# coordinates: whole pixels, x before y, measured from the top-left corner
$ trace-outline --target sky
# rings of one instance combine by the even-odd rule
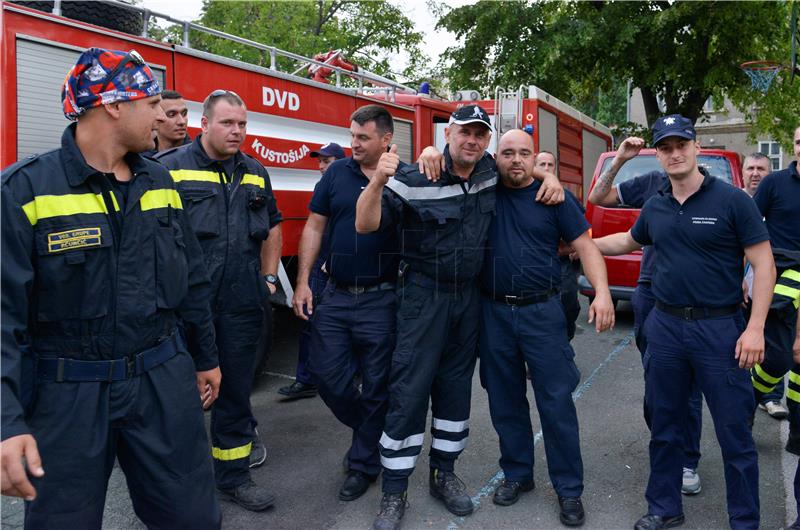
[[[440,30],[434,30],[436,20],[429,11],[425,0],[402,0],[402,5],[406,14],[415,24],[418,30],[423,32],[427,36],[423,49],[432,59],[434,65],[446,48],[456,43],[456,39],[454,35],[446,31]],[[193,20],[199,17],[202,7],[202,0],[143,0],[139,5],[155,12],[162,13],[181,20]],[[445,0],[444,3],[454,7],[474,3],[475,0]],[[392,65],[394,71],[402,70],[404,58],[400,55],[398,64]],[[393,0],[393,4],[399,4],[398,0]]]

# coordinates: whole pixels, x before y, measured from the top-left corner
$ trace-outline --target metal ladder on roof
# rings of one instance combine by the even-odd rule
[[[497,87],[495,91],[495,101],[494,124],[498,137],[509,130],[522,127],[522,105],[523,101],[524,87],[520,86],[517,90],[512,91]]]
[[[269,54],[270,62],[269,69],[278,72],[300,78],[309,81],[306,77],[296,74],[312,65],[321,66],[333,70],[335,74],[335,86],[342,87],[342,75],[354,78],[358,83],[358,93],[368,92],[372,95],[383,92],[387,101],[394,102],[396,93],[416,94],[417,90],[372,72],[359,70],[351,71],[320,61],[271,46],[200,25],[193,22],[176,19],[168,15],[117,0],[97,0],[103,3],[119,6],[140,13],[143,18],[143,29],[141,37],[148,38],[148,28],[151,18],[161,19],[182,26],[182,46],[191,50],[190,31],[197,31],[232,42],[253,48]],[[278,57],[287,58],[296,62],[299,66],[293,71],[283,71],[278,68]],[[61,16],[61,5],[64,0],[54,0],[52,13]]]

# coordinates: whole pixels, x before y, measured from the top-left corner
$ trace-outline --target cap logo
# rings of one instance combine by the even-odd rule
[[[663,121],[664,124],[669,126],[674,124],[676,120],[672,117],[666,117],[668,118],[664,118]]]
[[[477,117],[481,119],[485,118],[484,117],[482,112],[481,111],[480,107],[475,106],[473,110],[473,114],[469,117]]]

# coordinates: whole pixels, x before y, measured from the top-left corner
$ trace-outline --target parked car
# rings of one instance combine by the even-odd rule
[[[630,300],[637,283],[642,255],[641,250],[626,255],[605,257],[608,274],[609,286],[614,303],[620,300]],[[592,237],[596,238],[615,233],[630,230],[639,215],[640,209],[621,206],[617,207],[602,207],[587,202],[586,209],[586,217],[592,227]],[[702,149],[698,158],[699,165],[704,168],[713,176],[721,179],[732,185],[743,188],[740,157],[736,152],[717,149]],[[642,149],[639,155],[625,163],[614,180],[615,185],[638,176],[662,168],[656,158],[654,149]],[[610,165],[617,152],[604,152],[598,160],[590,188],[590,193],[598,178]],[[582,294],[592,299],[595,292],[585,275],[579,277],[579,289]]]

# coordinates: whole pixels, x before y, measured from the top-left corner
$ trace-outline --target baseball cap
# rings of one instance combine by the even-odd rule
[[[161,88],[153,73],[140,54],[134,50],[128,52],[98,48],[89,48],[80,55],[76,63],[69,71],[64,81],[61,92],[63,112],[68,119],[74,120],[90,108],[121,101],[131,101],[161,94]]]
[[[452,124],[465,125],[471,123],[481,123],[487,126],[492,131],[494,130],[488,115],[484,109],[478,105],[468,105],[461,107],[451,114],[448,124]]]
[[[663,139],[674,136],[692,140],[696,140],[696,133],[692,120],[677,114],[665,116],[657,119],[652,128],[653,138],[653,146],[657,145]]]
[[[319,150],[313,151],[310,154],[311,157],[327,157],[332,156],[339,160],[346,157],[345,153],[343,148],[339,144],[331,142],[326,144],[322,146]]]

